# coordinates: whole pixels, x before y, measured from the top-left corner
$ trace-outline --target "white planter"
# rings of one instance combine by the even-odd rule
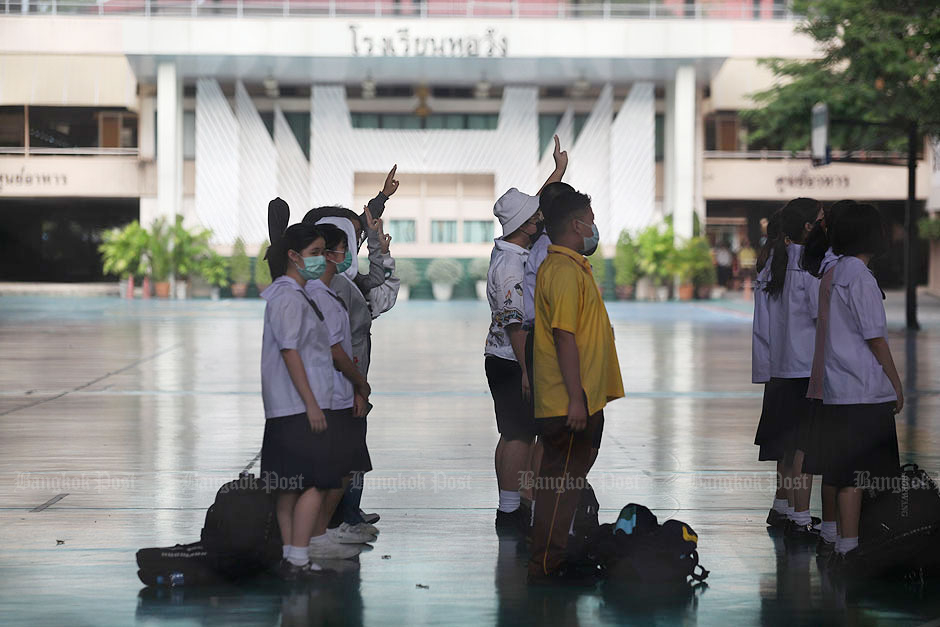
[[[212,286],[210,290],[210,300],[216,301],[220,300],[220,288],[216,286]]]
[[[407,301],[410,299],[410,285],[400,284],[399,286],[399,290],[397,295],[396,302]]]
[[[175,298],[179,300],[183,300],[187,299],[188,295],[188,282],[186,281],[177,280],[175,287]]]
[[[451,299],[453,291],[453,284],[432,283],[432,290],[435,301],[448,301]]]
[[[475,284],[476,294],[478,299],[483,301],[487,301],[487,281],[483,280],[478,280]]]
[[[652,281],[646,277],[642,277],[636,281],[635,295],[636,301],[643,301],[652,300],[653,296],[653,290]]]
[[[669,286],[660,286],[656,288],[656,300],[659,302],[666,302],[669,297]]]

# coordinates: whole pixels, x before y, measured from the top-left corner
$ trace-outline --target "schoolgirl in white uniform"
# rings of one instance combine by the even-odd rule
[[[813,199],[799,198],[791,201],[774,216],[768,230],[770,252],[760,270],[756,282],[752,353],[752,382],[765,384],[764,403],[755,441],[760,448],[759,459],[777,461],[778,487],[773,506],[767,517],[768,525],[785,527],[788,536],[817,539],[809,509],[809,500],[812,477],[802,474],[803,447],[800,438],[811,418],[811,404],[806,397],[815,339],[816,300],[818,296],[818,280],[800,267],[803,241],[814,225],[821,212],[821,204]]]
[[[831,227],[832,253],[841,256],[823,278],[821,294],[829,296],[820,302],[820,332],[824,333],[823,354],[815,363],[809,391],[810,397],[821,393],[824,409],[820,462],[823,468],[823,484],[836,487],[840,538],[836,542],[832,565],[838,568],[850,568],[857,553],[863,487],[870,482],[889,481],[899,475],[900,464],[894,415],[903,408],[903,389],[886,338],[886,320],[881,289],[867,266],[872,257],[882,253],[887,246],[882,217],[872,205],[860,204],[841,214]]]
[[[364,417],[371,391],[366,379],[353,362],[352,337],[350,329],[350,320],[346,304],[329,286],[335,275],[348,267],[350,259],[346,233],[331,223],[317,226],[324,235],[324,248],[312,252],[320,254],[325,270],[318,280],[308,282],[305,291],[323,311],[330,334],[331,351],[334,365],[334,390],[330,405],[326,412],[327,416],[339,426],[334,453],[340,455],[347,482],[352,472],[366,473],[372,469],[363,433],[358,433],[353,419]],[[359,553],[359,548],[342,545],[359,544],[375,540],[375,535],[351,534],[348,523],[343,523],[336,529],[332,529],[320,538],[311,540],[311,555],[315,557],[353,556]],[[343,494],[343,490],[336,490],[328,496],[328,514],[324,511],[323,525],[325,530]]]
[[[308,547],[328,491],[341,487],[343,474],[332,453],[331,438],[334,430],[323,410],[331,402],[334,384],[328,329],[321,311],[305,294],[303,285],[319,276],[312,252],[316,246],[323,246],[323,239],[317,228],[298,224],[281,231],[272,228],[268,259],[274,281],[261,295],[266,301],[261,364],[262,395],[266,418],[261,459],[262,475],[268,488],[277,492],[276,511],[284,547],[279,574],[286,579],[307,579],[324,573],[323,569],[309,560]]]

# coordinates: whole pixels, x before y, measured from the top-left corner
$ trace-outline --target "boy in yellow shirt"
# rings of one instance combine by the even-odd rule
[[[588,195],[569,191],[558,197],[545,211],[545,226],[551,241],[546,259],[539,268],[535,289],[534,368],[535,416],[544,450],[536,486],[536,502],[532,549],[529,567],[529,583],[567,581],[578,577],[565,563],[569,531],[591,463],[591,443],[603,420],[603,409],[608,402],[624,395],[612,328],[589,262],[583,255],[596,249],[599,237]]]

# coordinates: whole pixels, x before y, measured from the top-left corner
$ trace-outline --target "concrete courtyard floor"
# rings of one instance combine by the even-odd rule
[[[262,301],[172,302],[8,296],[0,299],[0,623],[15,625],[237,624],[288,625],[547,624],[727,625],[920,624],[940,616],[939,581],[918,592],[900,585],[876,584],[845,589],[828,581],[808,550],[790,550],[763,525],[774,482],[771,465],[757,462],[753,438],[760,410],[761,388],[750,383],[750,316],[747,303],[609,303],[628,397],[609,405],[603,447],[591,476],[607,523],[629,501],[647,504],[661,518],[683,519],[699,533],[701,562],[711,571],[708,588],[687,601],[641,602],[599,592],[527,589],[524,557],[513,542],[499,542],[492,529],[497,492],[492,469],[497,432],[481,359],[489,312],[482,302],[403,302],[373,326],[372,403],[368,437],[375,470],[367,479],[363,508],[382,514],[380,539],[335,581],[299,589],[262,581],[221,588],[146,590],[137,579],[134,552],[140,548],[195,541],[217,488],[247,467],[256,470],[264,423],[258,375],[263,305]],[[913,336],[900,331],[901,311],[896,295],[889,296],[890,343],[906,386],[907,406],[897,421],[902,460],[919,463],[935,476],[940,467],[940,304],[923,299],[924,330]]]

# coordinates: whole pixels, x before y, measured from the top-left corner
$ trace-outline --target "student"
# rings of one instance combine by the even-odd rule
[[[347,235],[339,228],[329,223],[318,226],[323,235],[324,243],[322,248],[314,248],[313,255],[322,257],[325,270],[319,279],[307,283],[304,290],[323,312],[330,335],[331,350],[334,366],[334,391],[329,408],[325,410],[329,420],[338,426],[337,436],[334,440],[334,454],[341,456],[348,474],[369,472],[372,466],[363,437],[355,427],[354,419],[364,417],[371,390],[365,378],[356,367],[351,358],[352,346],[349,317],[345,303],[328,287],[336,273],[344,270],[350,263],[350,254],[347,245]],[[375,541],[376,535],[343,522],[337,528],[328,530],[327,535],[311,540],[311,557],[340,558],[351,557],[358,554],[358,548],[339,546],[345,544],[361,544]],[[324,510],[324,528],[329,521],[343,495],[343,489],[329,492]],[[347,476],[346,483],[352,478]]]
[[[886,237],[881,216],[872,205],[860,204],[841,213],[829,228],[833,254],[841,256],[821,280],[818,333],[823,333],[822,356],[814,364],[809,393],[811,397],[821,396],[825,412],[822,424],[822,447],[823,484],[836,487],[839,533],[831,564],[838,569],[850,569],[857,553],[862,492],[867,481],[890,480],[898,475],[900,466],[894,415],[904,407],[903,388],[885,337],[886,323],[882,292],[868,267],[870,260],[886,250]]]
[[[278,568],[279,575],[286,579],[309,579],[325,572],[320,566],[310,561],[307,548],[311,537],[325,532],[319,523],[328,491],[340,488],[343,471],[332,452],[331,439],[336,427],[330,423],[322,408],[328,406],[333,393],[334,380],[328,332],[322,313],[306,296],[303,287],[309,281],[318,278],[322,270],[313,254],[315,247],[323,245],[323,237],[316,228],[305,225],[294,225],[283,231],[272,230],[268,256],[273,282],[261,295],[266,300],[261,366],[262,394],[266,419],[261,458],[262,477],[277,491],[276,510],[279,528],[284,542],[283,559]]]
[[[378,233],[381,244],[381,259],[385,272],[385,279],[384,283],[370,290],[366,295],[373,320],[383,313],[389,311],[396,303],[401,281],[399,277],[395,275],[396,265],[394,258],[390,254],[391,235],[384,232],[382,219],[376,219],[375,224],[375,229]]]
[[[368,204],[360,216],[343,207],[319,207],[308,212],[303,219],[304,223],[332,223],[346,231],[350,242],[356,242],[353,253],[357,253],[363,241],[368,241],[369,272],[361,275],[358,268],[358,255],[353,254],[350,267],[335,276],[329,287],[347,304],[352,336],[353,361],[364,377],[368,375],[371,352],[371,328],[372,316],[367,299],[367,293],[385,282],[385,269],[381,253],[381,244],[373,222],[383,215],[386,201],[396,193],[400,183],[396,177],[397,169],[397,164],[389,171],[381,190]],[[344,522],[375,535],[380,531],[374,525],[380,518],[378,514],[365,514],[360,508],[363,486],[362,477],[355,474],[336,514],[342,519],[332,521],[330,526]],[[355,421],[364,441],[368,422],[363,418]]]
[[[536,507],[529,572],[529,583],[577,580],[579,575],[567,565],[565,553],[571,525],[590,464],[592,434],[599,426],[605,404],[624,395],[612,328],[590,265],[582,253],[597,247],[599,236],[588,196],[574,191],[558,196],[548,209],[544,223],[552,243],[538,273],[535,293],[536,307],[534,338],[535,415],[543,448],[543,454],[536,487]]]
[[[521,507],[520,479],[527,467],[531,445],[535,437],[535,425],[528,407],[530,392],[524,354],[525,350],[524,311],[522,285],[525,261],[530,247],[538,231],[538,199],[511,188],[495,202],[494,211],[503,228],[503,235],[494,242],[487,278],[487,297],[491,311],[491,320],[484,348],[486,376],[494,403],[498,431],[500,435],[495,454],[495,466],[499,491],[499,503],[496,515],[495,526],[498,533],[525,534],[529,523],[528,508]]]
[[[791,201],[773,217],[768,226],[767,254],[761,254],[763,263],[756,280],[752,354],[752,382],[765,384],[763,405],[755,442],[760,448],[759,459],[777,461],[777,493],[767,519],[767,525],[785,528],[789,537],[817,541],[818,536],[808,509],[813,476],[803,474],[803,448],[798,435],[806,433],[813,406],[806,396],[814,349],[818,286],[819,280],[800,268],[802,244],[821,213],[820,202],[807,198],[799,198]]]

